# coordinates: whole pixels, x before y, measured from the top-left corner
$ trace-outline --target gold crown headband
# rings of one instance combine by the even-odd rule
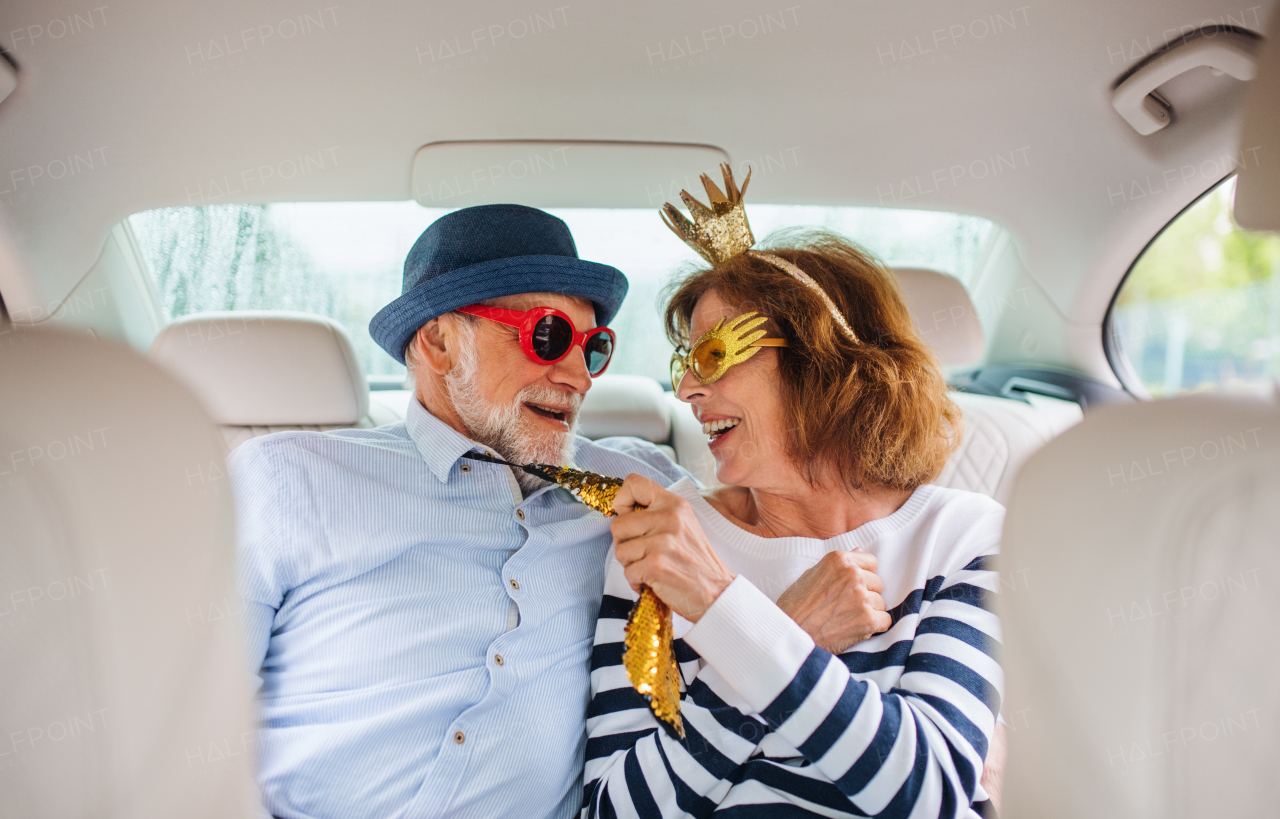
[[[748,253],[784,272],[815,293],[822,301],[843,333],[856,345],[859,339],[834,303],[817,282],[795,265],[771,253],[750,250],[755,243],[746,215],[743,200],[751,175],[750,167],[741,187],[737,187],[729,164],[720,165],[727,193],[721,191],[707,174],[700,175],[711,206],[704,205],[683,189],[679,194],[691,214],[692,221],[683,216],[678,209],[668,203],[663,205],[661,212],[664,223],[689,246],[712,265],[720,264],[741,254]]]

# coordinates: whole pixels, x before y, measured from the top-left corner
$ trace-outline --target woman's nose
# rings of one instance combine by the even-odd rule
[[[687,402],[691,402],[697,397],[705,396],[706,392],[706,387],[697,381],[690,372],[686,371],[683,375],[676,389],[675,394],[678,399]]]

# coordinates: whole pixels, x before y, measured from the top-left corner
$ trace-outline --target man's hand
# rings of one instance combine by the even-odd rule
[[[688,620],[697,622],[736,576],[719,558],[708,542],[689,502],[637,473],[627,477],[614,502],[616,515],[611,524],[616,558],[623,567],[629,584],[638,592],[641,585],[648,585],[662,601]]]
[[[893,624],[882,597],[883,583],[875,572],[878,562],[875,556],[857,550],[829,552],[779,597],[776,604],[810,635],[818,646],[834,654],[839,654],[873,635],[887,630]]]

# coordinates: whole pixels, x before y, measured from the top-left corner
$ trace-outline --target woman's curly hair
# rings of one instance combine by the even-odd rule
[[[788,415],[787,452],[812,485],[818,479],[818,466],[830,468],[847,487],[858,488],[867,483],[908,490],[936,479],[959,441],[962,430],[960,411],[948,397],[946,382],[934,352],[918,337],[893,273],[868,253],[838,235],[814,231],[791,231],[773,236],[763,249],[798,266],[824,289],[860,339],[855,345],[842,333],[819,297],[781,270],[747,252],[709,269],[696,270],[671,285],[665,314],[666,334],[679,349],[688,350],[691,317],[700,298],[711,290],[742,312],[754,310],[768,317],[770,334],[785,337],[789,346],[777,349],[783,403]]]

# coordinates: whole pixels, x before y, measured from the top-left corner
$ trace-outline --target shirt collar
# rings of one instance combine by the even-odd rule
[[[405,419],[407,432],[434,476],[443,483],[447,481],[454,466],[464,453],[473,449],[485,451],[484,447],[461,434],[426,410],[415,396],[411,396]]]
[[[483,445],[472,440],[458,432],[425,409],[415,396],[411,396],[405,420],[406,430],[434,476],[443,483],[447,482],[454,466],[465,452],[475,450],[490,454],[496,454]],[[539,489],[523,500],[528,502],[545,494],[550,498],[557,497],[550,491],[557,488],[553,483]]]

